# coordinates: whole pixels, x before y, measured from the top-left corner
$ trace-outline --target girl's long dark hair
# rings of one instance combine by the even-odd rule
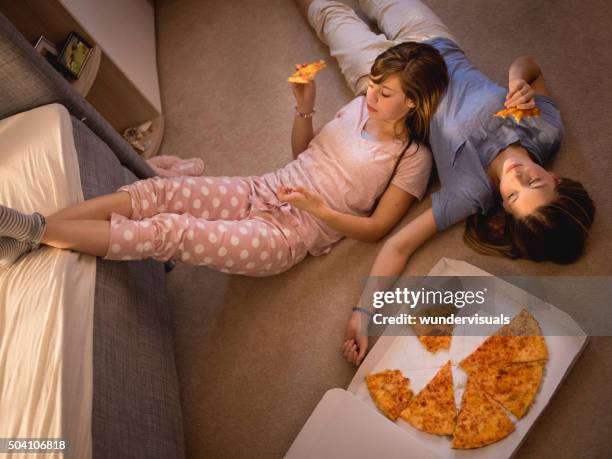
[[[557,198],[548,204],[540,207],[526,217],[518,219],[507,213],[500,205],[486,214],[473,214],[466,222],[464,241],[475,250],[481,253],[492,255],[500,255],[510,258],[526,258],[535,261],[551,261],[562,264],[570,263],[578,259],[582,253],[587,235],[595,214],[595,208],[593,202],[581,183],[567,178],[560,178],[556,186]]]

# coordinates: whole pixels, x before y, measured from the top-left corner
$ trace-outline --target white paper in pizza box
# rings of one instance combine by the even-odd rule
[[[585,346],[587,337],[583,330],[565,313],[522,290],[500,279],[495,279],[496,285],[495,309],[497,314],[503,312],[506,316],[513,317],[523,309],[525,304],[538,305],[530,308],[530,312],[538,322],[545,337],[549,353],[549,359],[546,365],[543,380],[534,402],[524,417],[519,420],[508,414],[515,423],[516,430],[505,438],[493,444],[470,450],[455,450],[451,448],[452,438],[433,435],[419,431],[401,419],[394,423],[379,412],[371,398],[365,382],[366,375],[389,369],[399,369],[410,381],[410,386],[415,394],[426,385],[447,361],[451,360],[456,403],[458,410],[467,378],[464,372],[458,367],[458,363],[481,344],[488,336],[464,336],[460,325],[454,329],[450,349],[431,354],[427,352],[415,336],[381,336],[357,371],[347,390],[385,419],[389,424],[402,429],[416,447],[425,447],[432,452],[432,457],[447,458],[463,457],[484,458],[497,458],[511,457],[518,448]],[[490,276],[492,275],[465,262],[443,258],[430,271],[429,276]],[[485,311],[478,311],[481,316],[490,315]],[[494,333],[499,326],[493,326],[490,333]]]

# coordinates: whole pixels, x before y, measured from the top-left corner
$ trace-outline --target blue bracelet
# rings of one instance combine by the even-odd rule
[[[354,312],[361,312],[366,314],[372,317],[373,313],[368,310],[364,308],[355,306],[355,307],[352,308],[353,313]]]

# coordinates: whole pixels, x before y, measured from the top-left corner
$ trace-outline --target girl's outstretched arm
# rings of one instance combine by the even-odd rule
[[[423,244],[437,233],[437,229],[431,207],[411,221],[399,231],[385,242],[375,261],[369,276],[399,276],[404,270],[409,257]]]
[[[359,365],[365,356],[368,345],[367,324],[370,316],[374,312],[371,300],[373,291],[383,291],[392,287],[405,268],[409,258],[415,250],[436,234],[437,230],[431,207],[410,222],[394,235],[388,239],[378,254],[370,272],[368,281],[362,295],[358,306],[361,310],[354,311],[346,327],[342,350],[344,357],[351,363]]]

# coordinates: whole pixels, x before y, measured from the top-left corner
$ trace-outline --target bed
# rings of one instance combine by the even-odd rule
[[[184,457],[183,429],[172,335],[172,307],[167,298],[164,264],[153,260],[115,262],[73,252],[45,247],[23,257],[9,270],[0,274],[0,438],[64,438],[70,446],[65,457]],[[0,203],[30,212],[36,210],[47,215],[69,204],[113,191],[124,184],[155,175],[153,171],[108,124],[33,48],[4,16],[0,13]]]

